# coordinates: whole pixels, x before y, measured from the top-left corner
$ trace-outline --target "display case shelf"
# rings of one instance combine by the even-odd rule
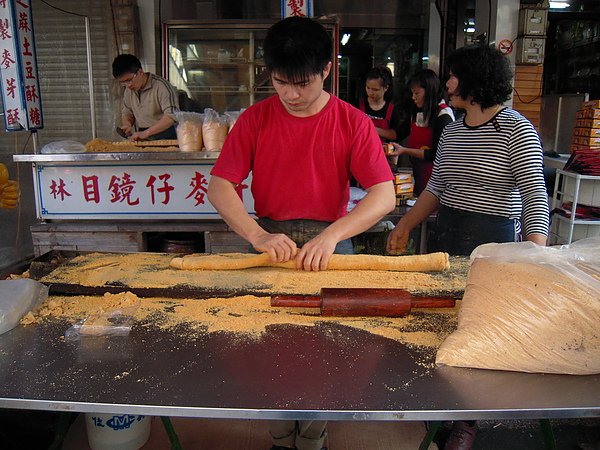
[[[583,175],[576,173],[557,169],[552,205],[553,214],[550,235],[550,244],[569,244],[574,241],[581,239],[600,235],[600,219],[577,219],[576,212],[578,206],[584,205],[594,207],[600,207],[600,176]]]
[[[205,22],[167,21],[163,29],[163,76],[175,86],[180,94],[180,104],[193,105],[193,110],[201,112],[206,108],[212,108],[219,112],[238,110],[249,106],[275,93],[267,75],[263,52],[263,42],[271,23],[262,23],[235,21]],[[338,28],[336,23],[323,22],[324,27],[332,34],[332,61],[336,61]],[[335,94],[337,93],[337,66],[326,81],[325,89]]]

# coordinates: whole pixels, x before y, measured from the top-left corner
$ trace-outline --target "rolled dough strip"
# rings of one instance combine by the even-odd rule
[[[349,270],[412,271],[425,272],[445,270],[449,268],[449,258],[447,253],[438,252],[424,255],[394,256],[366,255],[332,255],[328,265],[328,270]],[[297,269],[294,259],[284,263],[275,263],[271,261],[269,255],[265,253],[256,255],[252,254],[231,253],[229,254],[190,255],[174,258],[169,265],[174,268],[188,270],[234,270],[265,266],[292,269]]]

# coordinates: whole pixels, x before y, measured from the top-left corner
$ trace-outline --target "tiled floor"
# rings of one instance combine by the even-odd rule
[[[184,450],[269,450],[271,445],[265,421],[253,420],[197,419],[173,418],[172,422]],[[425,433],[425,426],[423,422],[328,422],[329,450],[417,450]],[[546,450],[538,420],[482,421],[472,450]],[[600,450],[600,419],[571,420],[552,420],[557,450]],[[80,415],[69,431],[63,450],[89,450],[83,415]],[[170,444],[161,422],[158,418],[153,418],[150,440],[140,450],[170,450]],[[433,443],[428,450],[438,450],[437,446]]]
[[[251,420],[198,419],[172,418],[172,422],[184,450],[269,450],[271,445],[265,421]],[[423,422],[329,422],[328,426],[329,440],[328,445],[331,450],[411,450],[417,449],[425,433],[425,426]],[[71,428],[62,450],[89,450],[85,427],[84,416],[80,415]],[[159,418],[153,418],[150,440],[140,450],[162,450],[170,448],[169,440]],[[434,443],[429,450],[438,450]]]
[[[266,422],[255,420],[195,419],[171,418],[184,450],[269,450],[270,446]],[[330,450],[390,450],[417,449],[425,431],[423,422],[374,422],[355,421],[351,422],[328,422]],[[55,412],[0,409],[0,450],[27,450],[47,449],[54,438],[60,414]],[[480,422],[480,428],[472,450],[547,450],[538,420],[489,420]],[[557,450],[600,450],[600,417],[595,418],[551,420]],[[83,414],[79,414],[70,428],[62,450],[89,450]],[[154,417],[151,437],[141,450],[170,450],[170,445],[160,419]],[[438,448],[432,445],[431,450]]]

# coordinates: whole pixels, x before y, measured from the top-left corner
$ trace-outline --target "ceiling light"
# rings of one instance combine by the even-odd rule
[[[562,9],[567,8],[570,6],[569,2],[565,1],[550,1],[549,3],[549,7],[552,9]]]
[[[351,34],[349,33],[344,33],[342,37],[341,42],[342,45],[346,45],[348,42],[351,36]]]

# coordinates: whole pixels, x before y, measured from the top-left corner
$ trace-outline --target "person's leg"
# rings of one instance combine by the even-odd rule
[[[476,421],[454,421],[448,438],[444,446],[444,450],[469,450],[472,448],[476,435],[478,426]]]
[[[273,420],[269,422],[269,430],[274,446],[279,446],[279,447],[295,449],[295,443],[297,435],[297,421]]]
[[[327,434],[325,429],[327,422],[325,421],[298,421],[298,434],[296,438],[296,448],[299,450],[321,450],[324,446],[325,441]]]

